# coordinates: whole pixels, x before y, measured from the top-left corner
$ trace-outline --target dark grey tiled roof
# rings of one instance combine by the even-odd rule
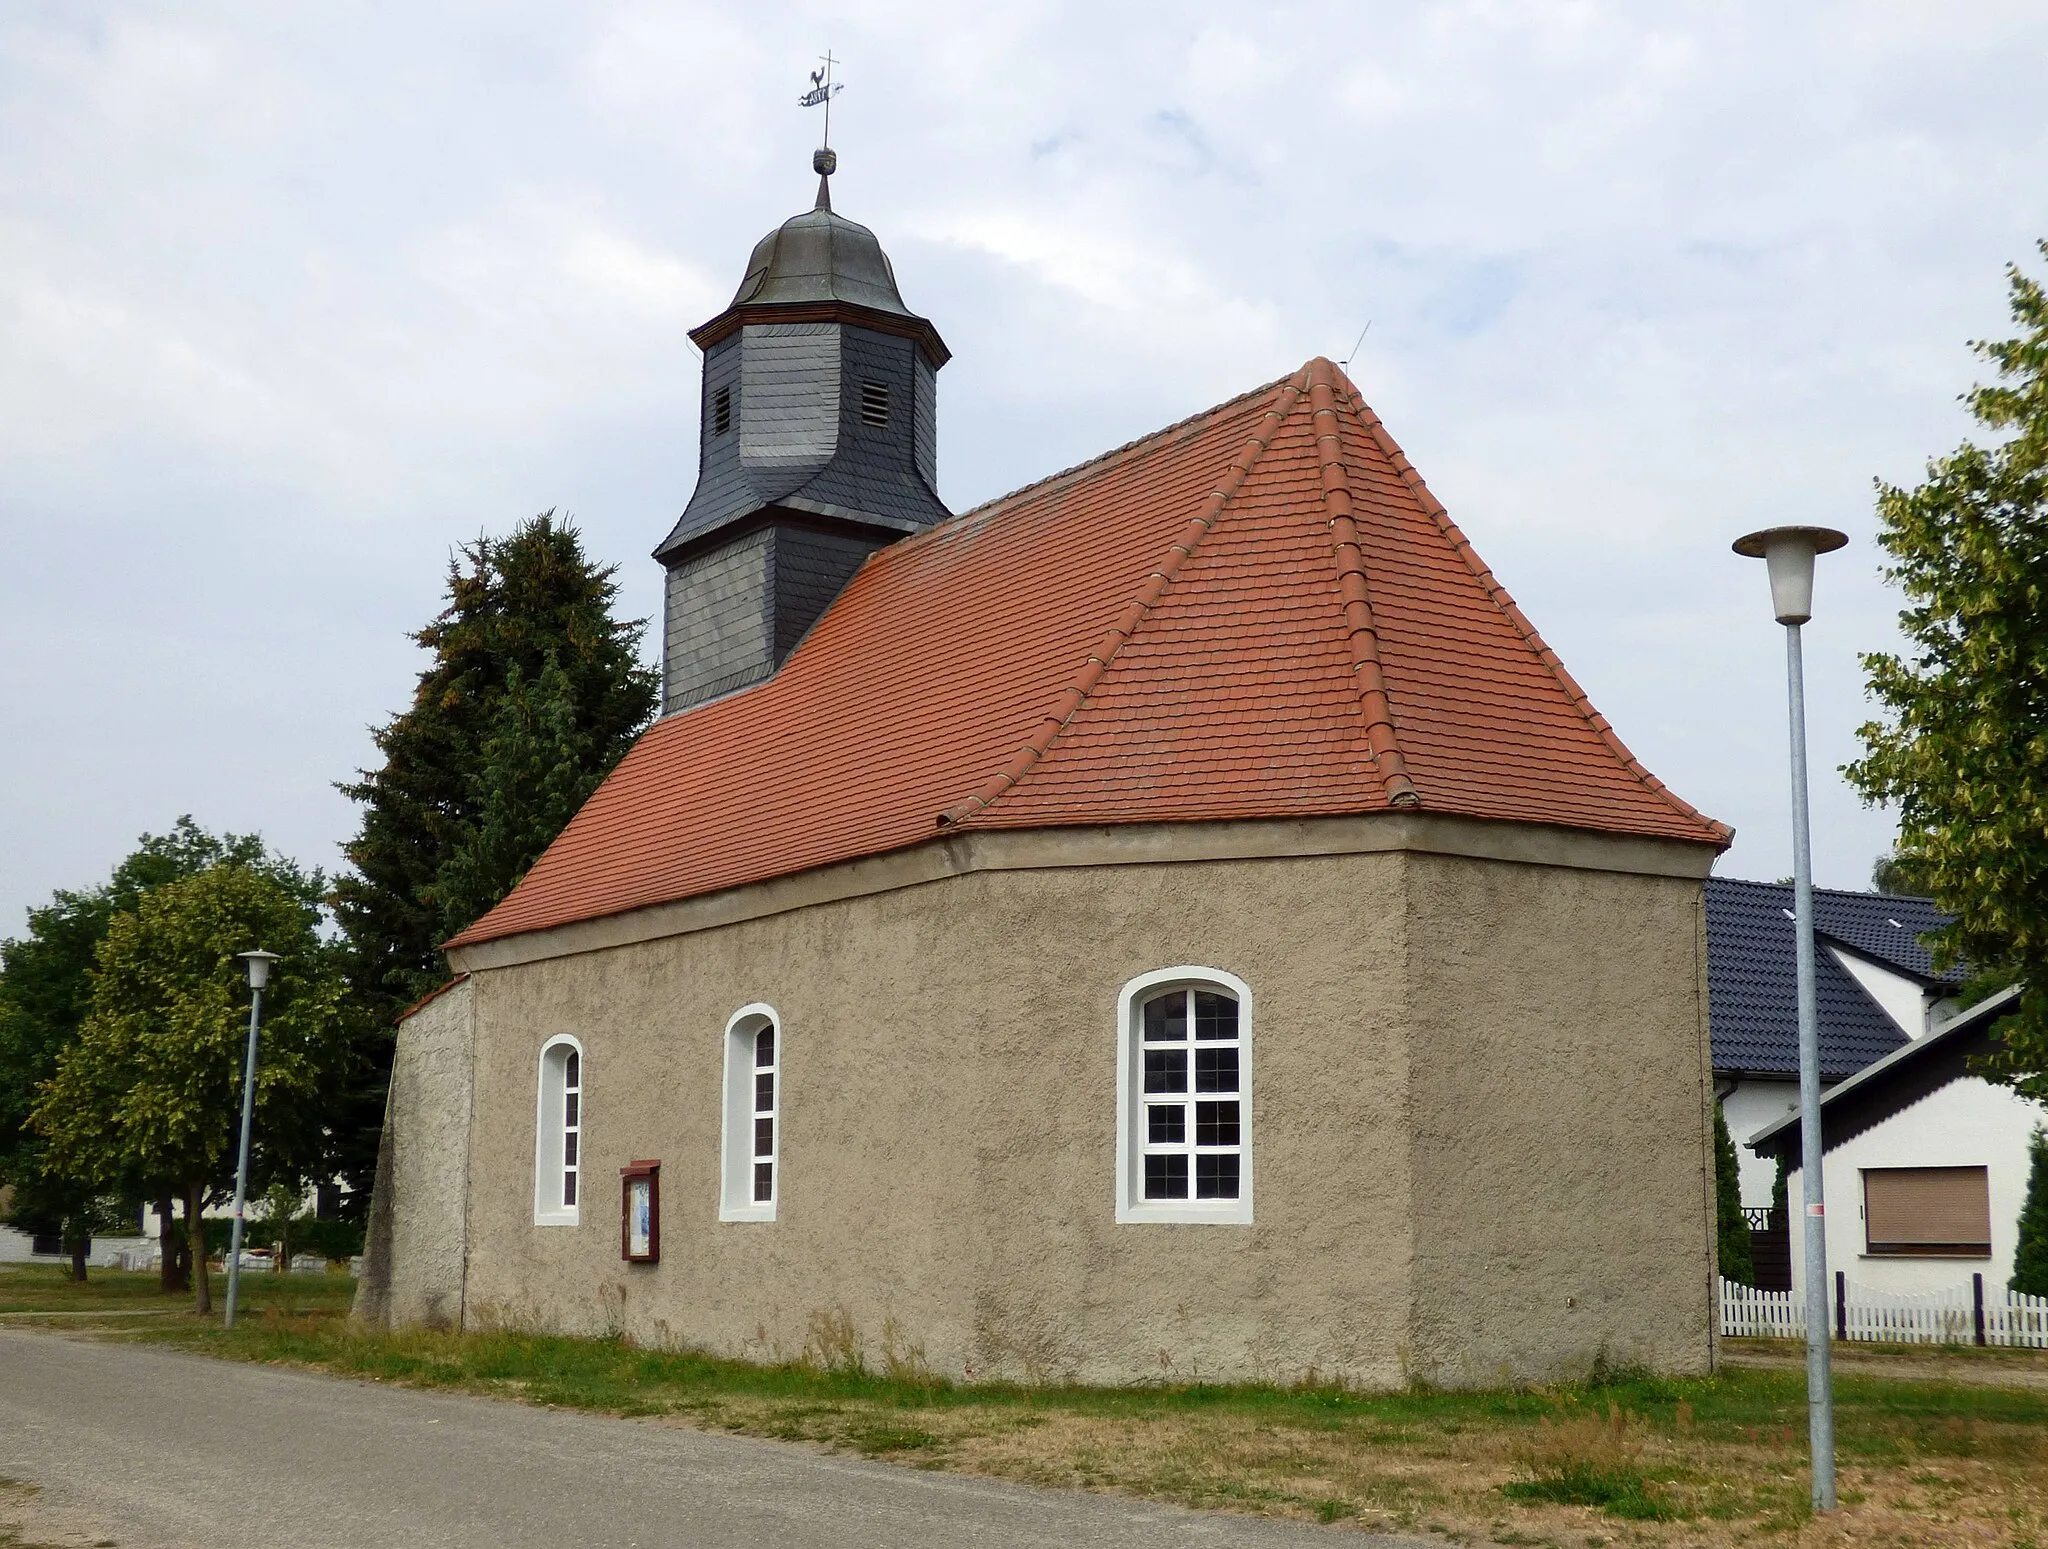
[[[1815,894],[1816,930],[1847,948],[1890,965],[1904,974],[1947,987],[1959,986],[1962,977],[1958,973],[1938,974],[1920,937],[1949,921],[1930,899],[1885,894],[1816,889]],[[1778,890],[1787,895],[1783,908],[1791,908],[1789,886]],[[1759,887],[1763,884],[1743,883],[1738,886]]]
[[[1714,1066],[1719,1071],[1796,1074],[1798,1066],[1793,891],[1790,886],[1710,877],[1706,890],[1710,1016]],[[1955,985],[1955,976],[1937,976],[1919,936],[1946,921],[1929,900],[1882,894],[1816,889],[1814,895],[1817,942],[1816,975],[1823,1080],[1841,1080],[1906,1043],[1898,1027],[1823,947],[1830,941],[1931,984]]]

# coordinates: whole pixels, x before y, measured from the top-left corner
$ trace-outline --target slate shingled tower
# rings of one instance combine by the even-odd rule
[[[931,323],[907,310],[888,260],[873,232],[832,212],[829,194],[830,153],[822,154],[817,204],[761,239],[730,307],[690,335],[704,353],[699,480],[687,509],[654,554],[666,568],[663,713],[673,713],[771,676],[872,551],[949,517],[936,492],[936,374],[950,354]]]

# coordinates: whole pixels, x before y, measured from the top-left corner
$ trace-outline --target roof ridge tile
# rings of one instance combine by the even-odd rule
[[[1335,383],[1340,378],[1336,365],[1318,356],[1302,369],[1310,388],[1312,419],[1322,483],[1322,497],[1333,541],[1333,554],[1354,681],[1366,723],[1367,742],[1390,804],[1406,808],[1422,805],[1422,798],[1408,774],[1400,747],[1382,664],[1359,533],[1337,425]]]
[[[1868,901],[1884,900],[1906,905],[1919,904],[1939,907],[1930,895],[1890,893],[1870,889],[1834,888],[1815,884],[1811,891],[1817,896],[1826,895]],[[1718,876],[1712,879],[1717,886],[1735,886],[1790,890],[1792,883],[1755,879]]]
[[[1028,495],[1038,494],[1063,481],[1097,469],[1151,444],[1164,441],[1189,428],[1210,420],[1250,400],[1274,393],[1300,373],[1294,373],[1268,382],[1078,463],[1052,473],[960,512],[953,520],[961,522],[983,515]],[[952,524],[940,523],[926,531],[937,532]]]
[[[1307,368],[1271,386],[1268,408],[1199,512],[1188,521],[1115,625],[1111,625],[1027,740],[1006,765],[966,797],[939,812],[938,827],[954,827],[990,807],[1028,774],[1074,717],[1121,650],[1241,486],[1276,433],[1299,405],[1306,390]]]
[[[1347,390],[1353,410],[1365,429],[1495,603],[1551,673],[1609,750],[1644,786],[1687,817],[1704,825],[1724,843],[1733,840],[1733,827],[1709,817],[1677,795],[1637,759],[1519,607],[1511,595],[1481,559],[1440,500],[1434,494],[1349,377],[1338,368],[1337,376]]]

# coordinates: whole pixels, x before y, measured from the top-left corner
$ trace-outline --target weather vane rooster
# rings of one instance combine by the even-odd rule
[[[799,105],[806,108],[823,105],[825,109],[824,130],[821,146],[813,155],[813,168],[823,177],[828,177],[836,168],[836,156],[829,145],[831,100],[843,87],[833,80],[833,67],[837,62],[829,52],[821,58],[821,66],[810,73],[810,89],[799,98]]]

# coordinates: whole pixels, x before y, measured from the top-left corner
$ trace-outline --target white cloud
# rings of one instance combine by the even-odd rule
[[[1834,521],[1860,540],[1828,570],[1811,642],[1817,772],[1849,757],[1862,707],[1853,653],[1886,644],[1894,611],[1869,546],[1869,478],[1908,479],[1964,430],[1953,398],[1976,371],[1961,344],[2003,326],[2002,267],[2048,230],[2048,127],[2031,107],[2048,24],[2038,5],[1538,3],[1274,4],[1257,18],[1212,0],[1170,6],[661,3],[333,8],[83,0],[0,16],[0,676],[14,720],[0,825],[0,915],[99,874],[135,834],[189,809],[328,863],[351,818],[326,784],[371,755],[362,727],[404,703],[411,665],[401,633],[431,612],[448,544],[553,504],[573,510],[641,613],[659,606],[650,549],[689,494],[697,366],[685,331],[723,306],[758,235],[807,204],[817,117],[792,102],[823,46],[844,59],[836,203],[883,236],[911,304],[932,317],[956,352],[941,384],[944,489],[959,504],[1041,475],[1368,335],[1353,373],[1441,495],[1637,752],[1683,794],[1744,830],[1729,869],[1772,877],[1784,870],[1777,648],[1755,575],[1725,553],[1736,531],[1794,517]],[[1815,824],[1823,878],[1855,884],[1888,828],[1823,777]]]
[[[1095,314],[1094,322],[1134,341],[1143,340],[1156,349],[1207,353],[1255,342],[1271,347],[1279,298],[1229,295],[1199,268],[1198,257],[1105,226],[1078,224],[1059,211],[993,207],[950,210],[910,229],[916,236],[989,256],[1021,271],[1025,284],[1049,290]]]

